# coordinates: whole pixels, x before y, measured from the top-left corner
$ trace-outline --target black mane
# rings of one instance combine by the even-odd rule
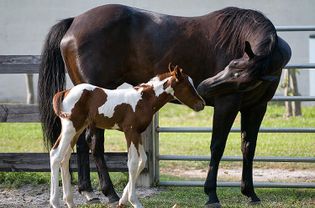
[[[228,7],[214,12],[213,12],[211,16],[216,19],[215,32],[214,30],[213,36],[216,40],[216,48],[224,48],[228,54],[242,54],[244,50],[245,45],[245,41],[249,41],[253,48],[254,53],[257,55],[269,55],[275,47],[277,38],[276,30],[270,20],[261,13],[257,11],[249,9],[242,9],[234,7]]]

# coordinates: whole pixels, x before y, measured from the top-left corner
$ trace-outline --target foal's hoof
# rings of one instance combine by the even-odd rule
[[[124,208],[127,207],[123,204],[121,204],[117,203],[115,207],[116,208]],[[115,208],[113,207],[111,206],[111,208]]]
[[[206,203],[205,208],[221,208],[221,204],[219,203],[212,203],[211,204],[207,204]]]

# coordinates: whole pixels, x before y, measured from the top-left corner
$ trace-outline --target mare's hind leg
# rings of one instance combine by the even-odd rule
[[[88,144],[86,140],[86,135],[84,131],[79,137],[78,141],[77,142],[77,153],[78,173],[78,185],[79,193],[80,193],[85,197],[88,202],[99,202],[99,200],[95,195],[93,192],[92,185],[91,187],[90,173],[89,148]]]
[[[241,111],[241,123],[242,139],[241,148],[243,156],[243,165],[242,174],[241,187],[241,191],[245,196],[249,197],[252,203],[257,203],[261,201],[257,196],[254,190],[253,181],[253,160],[255,152],[257,137],[260,126],[265,113],[267,104],[265,102],[264,104],[253,108]]]
[[[209,198],[206,204],[206,207],[221,207],[216,191],[217,183],[217,178],[219,163],[223,154],[225,148],[227,137],[228,135],[234,120],[238,112],[239,108],[239,99],[238,95],[225,95],[227,96],[222,96],[215,99],[215,104],[213,120],[213,129],[210,149],[211,153],[211,159],[207,176],[204,186],[204,190],[206,194],[207,194]]]
[[[87,139],[89,144],[92,151],[92,154],[94,158],[100,182],[102,192],[108,199],[110,204],[115,203],[119,201],[119,197],[116,192],[111,181],[108,170],[104,156],[104,130],[102,129],[94,128],[92,126],[87,134],[88,139]]]

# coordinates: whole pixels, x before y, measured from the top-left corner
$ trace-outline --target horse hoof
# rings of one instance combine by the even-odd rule
[[[211,204],[207,204],[206,203],[205,208],[221,208],[222,207],[220,203],[212,203]]]
[[[255,202],[255,200],[251,200],[251,202],[250,200],[248,204],[253,206],[258,205],[262,204],[261,203],[261,201],[260,200],[256,200]]]
[[[86,204],[96,204],[101,203],[100,199],[97,197],[93,198],[92,198],[88,200],[87,200]]]
[[[124,206],[123,205],[119,205],[119,201],[114,201],[116,202],[110,202],[106,205],[110,208],[123,208]]]

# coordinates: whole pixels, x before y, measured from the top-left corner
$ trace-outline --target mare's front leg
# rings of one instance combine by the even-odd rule
[[[119,197],[116,192],[113,186],[113,184],[110,178],[110,177],[104,156],[104,131],[105,130],[92,127],[90,127],[89,131],[87,134],[87,140],[91,149],[95,162],[96,165],[99,178],[102,192],[108,199],[110,204],[114,204],[118,202],[119,201]]]
[[[241,187],[241,191],[245,196],[249,197],[252,203],[259,203],[260,201],[256,194],[254,190],[253,181],[253,160],[255,152],[257,137],[260,126],[266,111],[267,104],[265,103],[250,109],[245,109],[241,111],[241,135],[242,139],[241,148],[243,156],[243,165],[242,174]]]
[[[130,131],[125,131],[126,141],[127,139],[128,155],[128,165],[129,179],[128,183],[124,189],[122,196],[119,202],[119,207],[123,207],[124,203],[125,205],[128,199],[132,206],[138,208],[142,208],[142,206],[137,196],[136,195],[136,181],[139,175],[144,168],[147,159],[146,154],[142,145],[141,138],[141,134],[133,131],[134,130],[128,130]]]
[[[239,110],[240,100],[239,95],[226,95],[215,98],[214,112],[213,123],[213,129],[210,149],[211,153],[211,159],[207,176],[204,186],[204,190],[206,194],[207,194],[209,198],[206,204],[206,207],[221,207],[216,191],[217,183],[217,178],[219,163],[222,157],[225,147],[227,138],[232,125],[237,114]]]

